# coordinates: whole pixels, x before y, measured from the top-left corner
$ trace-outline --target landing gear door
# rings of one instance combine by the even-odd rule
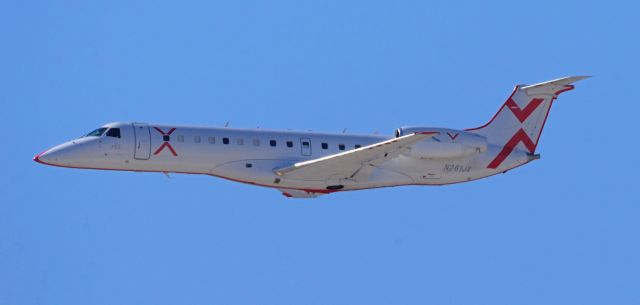
[[[150,158],[151,150],[151,144],[150,142],[151,138],[149,126],[145,124],[134,123],[133,125],[135,142],[134,159],[141,160],[147,160]]]
[[[311,156],[312,152],[311,147],[311,140],[308,138],[300,138],[301,154],[303,156]]]

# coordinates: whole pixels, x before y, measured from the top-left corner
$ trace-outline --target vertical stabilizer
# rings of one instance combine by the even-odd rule
[[[546,120],[554,100],[562,93],[574,89],[572,83],[589,77],[587,76],[575,76],[567,77],[532,85],[517,85],[512,94],[488,123],[478,128],[466,129],[469,131],[483,136],[487,138],[488,143],[504,147],[503,149],[487,167],[496,168],[502,163],[515,148],[534,154]]]

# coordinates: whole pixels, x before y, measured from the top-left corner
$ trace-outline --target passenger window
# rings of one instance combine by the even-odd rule
[[[308,148],[310,145],[310,143],[306,141],[304,141],[303,140],[302,145],[304,148]]]
[[[229,145],[229,138],[228,137],[224,137],[223,140],[223,144],[227,145],[228,143]]]
[[[120,129],[118,128],[112,128],[107,131],[106,135],[110,137],[119,138],[121,137],[120,133]]]
[[[240,138],[238,138],[237,141],[237,145],[243,145],[244,144],[244,140]]]
[[[361,145],[360,144],[356,144],[355,147],[355,149],[361,148]]]
[[[345,150],[345,145],[344,144],[340,144],[338,145],[339,149],[340,150]]]
[[[201,137],[199,136],[194,136],[194,142],[196,143],[200,143],[201,141]]]
[[[258,139],[254,139],[253,141],[253,145],[256,146],[260,146],[260,140]]]
[[[208,142],[211,144],[215,144],[215,137],[211,136],[208,137]]]
[[[277,144],[276,140],[270,140],[270,146],[275,147]]]
[[[293,148],[293,142],[291,141],[287,141],[286,143],[287,147],[291,148],[292,146]]]
[[[321,145],[322,149],[326,149],[324,150],[328,149],[328,144],[326,143],[322,143]]]
[[[184,142],[184,136],[182,135],[178,135],[177,139],[178,137],[178,142]]]

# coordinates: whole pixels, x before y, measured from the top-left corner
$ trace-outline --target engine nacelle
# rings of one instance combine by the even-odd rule
[[[487,149],[487,142],[485,137],[476,134],[458,130],[440,128],[418,127],[404,127],[396,130],[396,137],[411,134],[417,132],[438,132],[439,134],[433,137],[417,142],[404,152],[404,154],[415,158],[428,159],[451,159],[462,158],[485,152]]]

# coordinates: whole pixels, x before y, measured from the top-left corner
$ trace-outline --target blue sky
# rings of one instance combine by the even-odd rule
[[[4,125],[0,156],[4,163],[0,184],[0,304],[577,304],[638,304],[640,300],[640,231],[637,180],[639,139],[634,127],[640,108],[638,87],[640,8],[634,1],[538,1],[534,3],[457,1],[7,1],[0,3],[0,118]],[[391,134],[400,125],[415,125],[465,128],[481,125],[491,117],[515,85],[580,74],[595,75],[561,97],[554,106],[538,149],[543,159],[503,175],[470,183],[441,187],[406,187],[334,194],[309,201],[287,199],[274,190],[243,185],[206,176],[174,175],[169,180],[161,174],[75,170],[42,166],[30,160],[36,153],[114,120],[221,126],[254,127]]]

